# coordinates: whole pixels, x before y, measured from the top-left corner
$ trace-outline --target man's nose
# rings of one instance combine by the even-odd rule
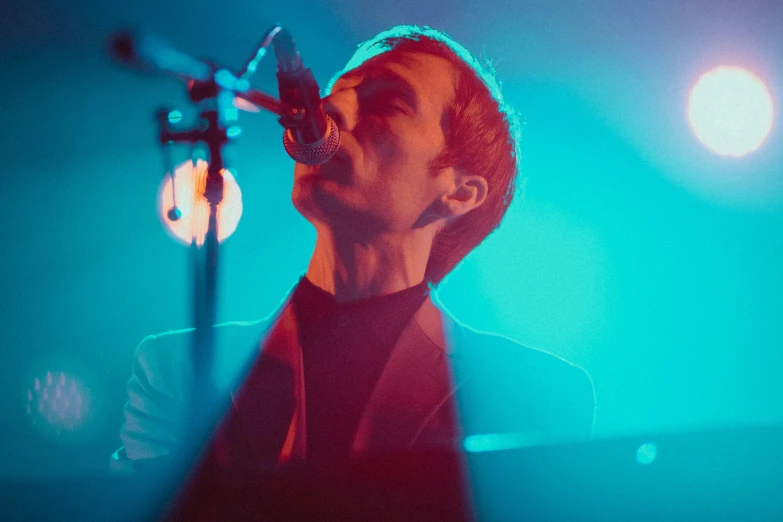
[[[355,126],[357,109],[356,105],[357,101],[356,95],[354,89],[348,89],[332,94],[322,99],[322,106],[325,113],[331,116],[341,131],[351,131]]]

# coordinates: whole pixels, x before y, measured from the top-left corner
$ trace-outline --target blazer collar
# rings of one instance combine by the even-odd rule
[[[362,414],[353,443],[353,453],[401,449],[414,444],[421,432],[433,416],[452,396],[459,385],[452,374],[452,359],[463,334],[458,324],[433,303],[429,296],[414,314],[400,336]],[[305,399],[302,360],[293,307],[289,296],[261,343],[261,352],[238,387],[232,393],[234,414],[238,417],[245,440],[253,456],[268,461],[273,452],[280,461],[305,457],[306,442]]]
[[[233,429],[226,444],[231,448],[230,454],[241,456],[231,459],[235,461],[245,456],[252,462],[268,464],[278,461],[282,457],[303,456],[305,443],[303,373],[295,319],[292,307],[287,302],[260,343],[256,339],[257,355],[241,373],[231,394],[232,406],[222,431],[228,435],[228,430]]]
[[[459,331],[457,323],[437,308],[429,296],[420,307],[402,333],[372,394],[361,419],[353,445],[354,454],[369,451],[398,450],[415,445],[421,432],[439,409],[451,399],[459,385],[452,373],[452,358],[455,353],[455,335]]]

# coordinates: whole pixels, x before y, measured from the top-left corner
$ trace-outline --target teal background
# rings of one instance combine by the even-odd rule
[[[195,115],[179,83],[123,69],[106,56],[106,39],[120,27],[146,27],[188,53],[238,68],[267,27],[278,20],[291,28],[306,61],[322,85],[347,61],[358,43],[397,23],[426,24],[445,30],[472,51],[492,58],[507,99],[524,120],[521,164],[526,183],[500,230],[460,265],[439,289],[440,300],[457,318],[479,329],[494,331],[582,365],[593,377],[597,400],[596,435],[601,437],[783,422],[783,331],[779,317],[783,308],[783,154],[779,115],[763,148],[744,159],[718,158],[695,140],[684,115],[688,91],[702,72],[720,64],[747,66],[766,82],[779,114],[783,76],[783,5],[779,2],[619,2],[398,1],[338,0],[267,3],[232,1],[61,2],[33,0],[1,7],[0,66],[2,85],[0,147],[2,190],[0,297],[0,410],[2,414],[0,474],[8,476],[78,473],[103,469],[115,447],[133,347],[146,334],[190,326],[188,251],[165,235],[154,212],[163,163],[155,141],[153,111],[162,104],[181,109],[190,123]],[[293,162],[282,152],[280,128],[270,114],[241,114],[243,134],[228,154],[243,192],[245,215],[222,251],[220,319],[252,319],[270,313],[307,264],[315,233],[290,205]],[[76,438],[39,433],[24,415],[26,392],[35,376],[61,367],[80,377],[93,392],[94,418]],[[255,86],[274,94],[273,62],[267,61],[254,77]]]

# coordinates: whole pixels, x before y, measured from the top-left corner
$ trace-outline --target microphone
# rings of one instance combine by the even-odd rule
[[[326,162],[336,153],[340,144],[340,134],[336,122],[322,109],[319,88],[311,70],[305,67],[291,35],[286,29],[281,27],[273,42],[278,68],[277,75],[282,112],[283,116],[278,120],[285,128],[283,139],[285,149],[289,156],[298,162],[307,165],[318,165]]]

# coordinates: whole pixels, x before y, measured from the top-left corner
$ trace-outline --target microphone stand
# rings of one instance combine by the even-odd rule
[[[187,130],[174,130],[169,123],[166,110],[158,111],[159,143],[164,146],[174,143],[205,144],[209,153],[207,175],[203,187],[203,197],[207,200],[209,211],[208,225],[201,245],[196,232],[191,243],[191,253],[193,265],[193,319],[195,329],[190,353],[193,366],[192,392],[187,407],[187,421],[182,443],[183,464],[193,463],[200,456],[205,441],[201,439],[205,428],[211,428],[218,419],[220,400],[212,375],[212,362],[214,358],[214,330],[218,292],[219,240],[218,210],[223,198],[224,180],[222,174],[224,167],[223,148],[235,133],[229,133],[229,129],[236,126],[236,109],[232,107],[234,98],[238,97],[279,116],[284,112],[278,99],[251,88],[248,79],[279,29],[269,34],[260,44],[240,75],[199,61],[180,52],[158,38],[148,35],[135,36],[125,33],[114,35],[111,44],[113,54],[122,61],[137,68],[152,70],[186,81],[190,100],[201,106],[200,124]],[[167,165],[171,172],[173,185],[173,165]]]
[[[320,94],[312,72],[303,66],[291,35],[281,26],[275,25],[267,33],[238,74],[197,60],[178,51],[156,37],[119,34],[112,39],[113,54],[119,59],[138,68],[154,70],[187,82],[190,99],[202,107],[200,125],[187,130],[177,131],[169,126],[168,111],[158,111],[159,141],[163,146],[174,143],[206,144],[209,154],[206,179],[195,184],[208,204],[209,213],[207,229],[202,244],[198,232],[193,234],[191,245],[193,264],[194,333],[190,352],[193,369],[193,379],[190,397],[186,405],[187,419],[178,454],[174,460],[172,473],[179,479],[185,478],[194,470],[199,470],[192,488],[180,481],[174,486],[195,502],[193,509],[213,491],[202,471],[211,472],[210,466],[201,466],[207,431],[217,425],[222,408],[229,401],[223,401],[212,374],[215,346],[214,324],[216,315],[219,250],[219,232],[218,213],[223,197],[223,148],[231,138],[238,135],[236,124],[237,111],[233,106],[234,99],[239,98],[279,116],[278,122],[286,129],[283,141],[287,152],[297,161],[307,164],[319,164],[333,155],[339,145],[339,130],[332,119],[320,111]],[[274,40],[278,66],[278,85],[282,101],[250,88],[249,79]],[[189,519],[198,511],[188,511],[188,506],[179,505],[186,510],[168,513],[181,519]],[[168,214],[170,219],[175,220],[181,215],[175,204]],[[200,519],[219,518],[219,512],[211,512],[215,516],[199,514]],[[168,165],[174,191],[174,165]]]
[[[224,167],[223,148],[229,141],[227,132],[226,99],[231,103],[233,93],[222,91],[214,82],[192,83],[189,89],[191,99],[196,103],[205,103],[201,115],[201,126],[185,131],[174,131],[166,124],[160,130],[160,140],[161,144],[180,143],[194,144],[203,142],[208,148],[208,164],[203,196],[207,202],[209,211],[208,225],[201,245],[199,237],[192,237],[191,254],[193,269],[193,321],[195,329],[191,349],[191,358],[193,366],[193,387],[187,407],[188,434],[200,434],[212,417],[213,404],[217,395],[211,373],[211,362],[214,357],[214,342],[213,327],[215,323],[217,299],[219,248],[217,212],[223,197],[224,181],[222,171]]]

